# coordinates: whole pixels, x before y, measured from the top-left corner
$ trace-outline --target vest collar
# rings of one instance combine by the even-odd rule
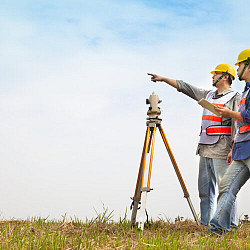
[[[233,90],[230,86],[229,88],[218,94],[218,90],[217,89],[214,93],[214,98],[218,98],[227,94],[233,91]]]

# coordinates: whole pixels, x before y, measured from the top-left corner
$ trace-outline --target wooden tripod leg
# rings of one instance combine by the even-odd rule
[[[135,226],[136,220],[136,216],[141,196],[141,187],[142,185],[145,168],[146,159],[146,155],[148,150],[149,140],[150,129],[148,126],[147,128],[144,143],[141,159],[138,175],[137,180],[134,196],[132,199],[133,199],[133,203],[131,219],[131,225],[134,226]]]
[[[151,146],[151,151],[150,162],[149,167],[148,178],[147,187],[150,188],[151,173],[152,169],[153,155],[154,149],[155,135],[156,131],[156,127],[153,128],[153,133],[151,133],[150,141],[149,145]],[[149,154],[149,151],[148,152]]]
[[[154,147],[155,135],[156,131],[156,127],[151,127],[150,130],[151,132],[149,141],[148,154],[151,151],[150,157],[150,162],[148,168],[145,168],[145,172],[147,172],[148,176],[142,177],[143,183],[142,181],[141,190],[141,197],[140,201],[141,203],[141,207],[139,211],[137,216],[138,228],[140,228],[143,232],[144,226],[144,224],[146,220],[146,210],[147,194],[152,190],[150,187],[150,183],[152,167],[153,157]],[[150,151],[150,146],[151,148],[151,150]],[[147,184],[146,182],[147,180]]]
[[[158,126],[159,130],[166,148],[172,163],[179,181],[181,186],[184,193],[184,196],[187,200],[190,207],[192,213],[197,224],[199,225],[199,221],[196,213],[192,204],[191,199],[190,201],[190,196],[188,192],[185,184],[182,177],[176,162],[170,147],[167,140],[164,132],[161,126],[162,125]]]

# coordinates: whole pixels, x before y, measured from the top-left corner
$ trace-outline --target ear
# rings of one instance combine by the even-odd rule
[[[229,75],[227,73],[224,77],[225,80],[228,80],[229,79]]]

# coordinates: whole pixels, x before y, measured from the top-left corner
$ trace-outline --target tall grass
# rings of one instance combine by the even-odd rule
[[[97,214],[95,218],[82,221],[77,218],[71,218],[67,219],[65,214],[61,220],[49,220],[49,218],[30,218],[26,220],[16,220],[0,221],[0,245],[1,249],[249,249],[250,243],[250,221],[246,217],[240,224],[239,229],[219,238],[214,236],[201,236],[197,233],[208,229],[204,226],[197,226],[195,222],[190,220],[179,219],[174,222],[170,222],[168,218],[164,219],[160,218],[155,221],[151,220],[149,225],[145,225],[143,233],[136,228],[131,228],[126,211],[124,216],[116,222],[112,221],[113,215],[113,211],[109,212],[108,209],[103,207],[103,211]]]

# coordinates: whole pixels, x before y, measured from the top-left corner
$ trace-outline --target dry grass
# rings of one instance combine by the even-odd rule
[[[240,225],[238,230],[230,233],[219,238],[212,236],[201,236],[197,233],[208,229],[204,226],[197,226],[192,220],[178,221],[174,223],[166,222],[162,220],[154,221],[150,225],[146,225],[145,229],[142,233],[135,228],[131,228],[129,222],[126,218],[120,219],[120,222],[112,222],[110,217],[104,216],[97,216],[97,218],[83,222],[76,219],[57,221],[51,221],[39,218],[27,220],[22,220],[0,221],[0,235],[1,249],[220,249],[249,249],[250,243],[250,222],[246,221]]]

